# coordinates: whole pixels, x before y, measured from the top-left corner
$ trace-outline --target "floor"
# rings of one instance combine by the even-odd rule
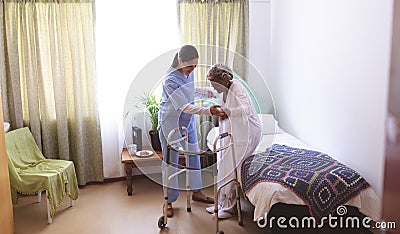
[[[159,230],[157,223],[162,214],[163,195],[161,186],[146,177],[134,177],[133,186],[133,196],[128,196],[126,190],[126,181],[88,185],[80,189],[80,194],[74,207],[69,207],[69,198],[64,199],[54,218],[52,224],[47,224],[47,218],[45,193],[42,194],[42,203],[37,203],[37,196],[26,196],[20,197],[18,204],[14,206],[15,234],[51,233],[64,234],[92,234],[147,233],[194,233],[215,233],[215,226],[213,216],[204,210],[210,205],[192,201],[192,212],[188,213],[186,209],[186,192],[181,192],[178,201],[174,203],[175,216],[169,220],[166,228]],[[226,233],[256,233],[272,234],[291,233],[295,234],[302,233],[330,233],[347,233],[372,234],[367,230],[320,230],[278,229],[260,228],[257,223],[252,221],[254,209],[250,203],[242,198],[242,211],[244,226],[239,226],[236,217],[220,221],[220,229]],[[271,209],[270,214],[277,217],[284,214],[291,216],[305,212],[291,206],[277,205]],[[212,196],[212,187],[203,190],[207,195]],[[381,233],[375,230],[374,234]],[[299,207],[303,210],[308,208]]]
[[[80,194],[74,207],[69,207],[69,199],[64,199],[54,218],[52,224],[47,224],[47,219],[45,194],[42,195],[42,202],[38,204],[36,196],[29,196],[21,197],[18,204],[14,206],[15,233],[19,234],[50,233],[64,234],[62,233],[89,234],[94,233],[98,234],[125,233],[215,233],[215,228],[213,217],[204,210],[210,205],[192,201],[192,213],[186,212],[186,198],[185,193],[181,192],[179,199],[174,205],[176,215],[168,221],[167,227],[160,231],[157,225],[157,221],[162,214],[163,195],[161,186],[144,177],[134,178],[133,184],[134,188],[133,196],[128,196],[126,190],[126,181],[121,181],[92,185],[88,185],[80,189]],[[258,228],[257,223],[252,222],[252,206],[242,199],[242,206],[244,222],[244,226],[239,226],[235,217],[220,222],[220,228],[226,233],[270,233],[266,230]],[[203,191],[208,195],[212,195],[212,188],[208,188]]]

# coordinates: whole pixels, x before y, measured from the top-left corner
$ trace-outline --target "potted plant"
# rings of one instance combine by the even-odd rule
[[[162,100],[161,97],[159,100],[154,94],[150,95],[146,95],[146,94],[140,98],[142,104],[144,105],[146,114],[149,116],[151,125],[151,129],[149,132],[150,137],[152,146],[155,151],[161,151],[161,145],[158,132],[158,118],[159,106]]]

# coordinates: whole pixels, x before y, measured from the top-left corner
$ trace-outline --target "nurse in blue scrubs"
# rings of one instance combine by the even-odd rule
[[[166,159],[167,149],[167,137],[170,131],[178,127],[183,126],[188,129],[189,150],[195,152],[199,152],[196,130],[195,114],[206,115],[222,115],[221,111],[216,106],[208,107],[200,107],[194,105],[194,94],[195,92],[193,70],[197,67],[199,55],[196,48],[190,45],[185,45],[177,52],[164,80],[163,86],[162,99],[159,112],[159,135],[161,142],[164,161]],[[208,203],[213,203],[214,199],[203,194],[200,189],[202,186],[201,171],[190,171],[190,187],[193,192],[192,196],[192,200]],[[168,183],[168,198],[167,217],[173,217],[172,202],[176,201],[178,197],[178,177],[173,177]],[[200,168],[200,159],[199,155],[189,155],[189,167],[194,168]],[[178,152],[171,150],[170,155],[170,163],[174,164],[178,164],[179,157]],[[170,172],[176,169],[170,166]],[[169,165],[164,163],[163,168]],[[163,169],[163,179],[165,177]]]

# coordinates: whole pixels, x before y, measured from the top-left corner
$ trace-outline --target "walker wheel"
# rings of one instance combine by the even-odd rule
[[[160,229],[164,229],[166,225],[165,223],[164,225],[164,216],[161,216],[158,221],[158,226]]]
[[[239,225],[242,226],[243,226],[243,221],[239,221]]]
[[[224,234],[224,232],[222,231],[218,231],[217,234]]]

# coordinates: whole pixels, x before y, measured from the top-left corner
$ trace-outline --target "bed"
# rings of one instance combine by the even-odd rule
[[[379,220],[379,199],[369,184],[353,169],[349,168],[325,154],[305,144],[288,133],[278,127],[278,123],[271,114],[259,115],[263,123],[263,137],[254,155],[243,161],[239,168],[239,179],[244,193],[249,202],[255,207],[253,220],[257,222],[261,219],[265,219],[275,204],[299,205],[303,207],[307,206],[308,214],[319,220],[325,216],[339,212],[337,208],[344,205],[357,208],[362,214],[371,218],[375,221]],[[218,130],[213,128],[206,140],[211,143]],[[284,163],[281,165],[276,164],[277,160]],[[262,176],[270,173],[274,176]],[[306,197],[307,192],[312,197]],[[273,177],[282,177],[277,179]],[[274,175],[278,174],[283,176]]]
[[[290,134],[279,128],[277,122],[272,115],[263,115],[263,137],[254,155],[244,160],[240,167],[240,180],[245,196],[255,208],[253,220],[257,221],[265,217],[270,211],[274,204],[307,205],[310,214],[318,220],[323,217],[336,212],[337,207],[343,205],[355,207],[363,214],[375,220],[379,220],[379,199],[369,184],[355,171],[314,148],[308,146]],[[307,198],[305,194],[314,196]],[[277,180],[273,177],[282,177]]]

